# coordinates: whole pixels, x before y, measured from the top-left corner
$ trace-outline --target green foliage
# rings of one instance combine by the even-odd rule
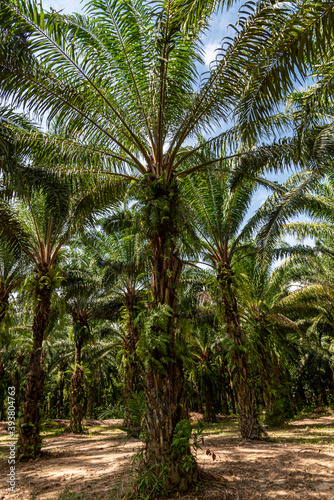
[[[43,276],[39,278],[35,271],[31,273],[25,278],[22,286],[24,290],[25,290],[31,294],[37,294],[37,301],[39,294],[46,290],[51,291],[59,288],[64,278],[59,270],[52,266],[48,272],[48,274]]]
[[[185,464],[194,460],[194,456],[187,453],[192,445],[196,456],[198,448],[202,448],[199,441],[202,439],[202,433],[204,429],[204,425],[200,422],[198,422],[195,430],[188,419],[178,422],[175,428],[173,436],[172,445],[171,443],[172,452],[179,458],[183,457]]]
[[[142,215],[143,219],[147,225],[148,237],[151,238],[156,238],[161,234],[162,228],[167,226],[173,219],[173,213],[178,213],[178,206],[179,200],[177,194],[178,189],[176,180],[174,180],[169,183],[166,182],[166,174],[164,174],[158,179],[153,178],[147,173],[136,188],[135,195],[138,191],[139,198],[143,204],[143,210]]]
[[[292,386],[294,399],[326,398],[332,368],[333,292],[331,283],[333,203],[329,186],[318,182],[331,165],[333,153],[333,2],[306,0],[291,2],[248,2],[240,13],[234,36],[224,41],[208,71],[200,77],[203,37],[209,28],[210,14],[234,1],[147,2],[86,0],[83,15],[46,11],[33,0],[7,0],[0,5],[0,99],[48,121],[46,127],[37,128],[27,118],[1,107],[0,139],[1,163],[0,236],[14,256],[24,252],[39,277],[27,272],[23,289],[27,295],[53,293],[53,307],[60,296],[67,308],[50,314],[48,329],[50,340],[45,360],[50,385],[60,403],[62,390],[67,398],[73,346],[66,339],[71,314],[75,344],[84,344],[83,363],[90,368],[84,400],[95,390],[98,408],[118,406],[122,384],[117,378],[130,326],[136,328],[135,348],[128,359],[138,358],[145,371],[157,370],[166,376],[176,360],[185,367],[188,382],[208,416],[218,412],[222,394],[227,391],[231,406],[236,398],[237,356],[246,360],[250,383],[267,412],[268,421],[288,413]],[[168,491],[168,473],[164,463],[160,471],[149,464],[139,470],[137,495],[160,496]],[[171,448],[186,473],[195,469],[195,461],[185,453],[191,437],[190,423],[178,422]],[[181,266],[197,266],[200,261],[214,270],[206,279],[187,275],[183,284],[178,281]],[[298,80],[305,80],[313,70],[319,82],[314,87],[290,95],[287,113],[278,111]],[[17,361],[4,342],[0,352],[7,382],[12,373],[20,387],[19,373],[8,368]],[[252,198],[260,185],[274,194],[247,220]],[[307,235],[317,239],[317,259],[313,248],[302,245],[290,246],[279,241],[288,232],[301,240]],[[141,431],[145,405],[140,391],[128,403]],[[288,167],[302,169],[281,186],[265,177]],[[85,233],[72,258],[60,251],[85,224]],[[306,212],[316,220],[311,224],[291,222],[291,218]],[[278,270],[271,269],[276,258],[289,258]],[[58,378],[54,368],[64,361],[68,366]],[[127,196],[128,206],[121,216],[118,202]],[[63,283],[56,267],[66,260]],[[173,258],[179,271],[163,266]],[[234,125],[222,133],[215,131],[228,122]],[[306,285],[295,293],[290,288],[295,283]],[[20,297],[11,304],[12,310],[20,308]],[[238,327],[240,342],[230,333]],[[161,285],[160,299],[154,288],[154,283]],[[198,135],[214,131],[212,139]],[[57,314],[67,318],[62,326]]]
[[[70,487],[67,487],[63,493],[61,495],[58,500],[85,500],[85,495],[82,493],[79,494],[72,491]]]
[[[162,466],[158,472],[154,466],[146,466],[144,469],[139,454],[136,458],[137,462],[137,466],[135,469],[135,473],[132,484],[130,482],[130,490],[127,497],[140,500],[149,500],[156,497],[157,493],[163,497],[167,495],[170,491],[168,482],[170,473],[168,461]]]
[[[142,325],[141,335],[137,345],[137,352],[139,359],[142,359],[144,364],[145,369],[149,371],[154,367],[162,372],[166,371],[164,365],[168,363],[168,347],[171,341],[171,337],[168,328],[173,311],[168,304],[159,304],[156,308],[148,311],[144,311],[137,316],[135,323]],[[160,360],[158,360],[150,354],[156,350],[161,354]]]
[[[75,321],[73,327],[73,340],[76,345],[78,344],[82,345],[88,341],[93,339],[93,336],[90,328],[88,324],[81,325],[79,321]]]
[[[131,429],[121,426],[117,427],[121,430],[127,432],[128,436],[138,438],[143,440],[144,442],[147,441],[147,434],[145,430],[144,422],[147,409],[145,395],[144,391],[135,391],[129,398],[127,402],[127,413],[132,425]]]
[[[172,452],[178,457],[182,457],[187,449],[189,449],[190,444],[190,440],[192,432],[190,421],[188,420],[182,420],[178,422],[175,428],[171,445]]]
[[[124,416],[124,408],[121,406],[117,406],[119,407],[114,407],[105,409],[101,412],[98,415],[98,419],[100,420],[118,418],[123,418]]]

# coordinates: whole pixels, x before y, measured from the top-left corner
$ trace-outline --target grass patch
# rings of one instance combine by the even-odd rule
[[[42,431],[41,434],[42,437],[46,439],[47,439],[59,436],[63,434],[64,434],[65,429],[56,429],[54,430]]]
[[[3,460],[7,460],[8,458],[8,448],[6,447],[1,446],[0,449],[0,461]]]
[[[74,492],[69,489],[66,489],[58,498],[58,500],[85,500],[86,496],[82,493],[78,494]]]

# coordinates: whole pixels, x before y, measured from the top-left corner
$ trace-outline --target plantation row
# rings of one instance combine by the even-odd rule
[[[38,457],[42,448],[41,425],[44,418],[69,418],[72,432],[81,434],[83,417],[124,417],[123,429],[145,442],[130,495],[135,498],[159,498],[171,491],[185,492],[201,478],[190,444],[194,435],[189,420],[189,411],[203,412],[207,421],[214,422],[218,414],[237,414],[242,439],[254,439],[267,434],[264,424],[281,425],[306,406],[332,404],[334,383],[333,332],[334,213],[332,60],[334,55],[334,1],[304,0],[277,3],[267,0],[246,4],[241,10],[233,37],[223,41],[209,72],[203,72],[203,39],[212,15],[236,3],[231,0],[216,2],[191,1],[87,0],[83,15],[45,10],[33,0],[3,0],[0,4],[0,139],[1,159],[0,192],[0,418],[7,419],[8,386],[15,388],[15,408],[19,417],[17,453],[21,460]],[[258,203],[259,192],[268,196],[262,204]]]

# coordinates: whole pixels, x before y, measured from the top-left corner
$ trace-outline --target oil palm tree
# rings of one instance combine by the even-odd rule
[[[258,283],[257,292],[249,280],[239,303],[248,297],[253,311],[248,309],[244,302],[243,309],[249,313],[248,320],[252,326],[253,332],[263,330],[263,341],[273,339],[277,346],[270,351],[278,353],[278,345],[283,346],[286,341],[276,344],[284,332],[302,331],[310,337],[313,331],[330,331],[333,299],[330,267],[333,253],[331,242],[334,212],[332,183],[329,178],[319,183],[309,171],[302,171],[290,177],[286,183],[266,201],[258,211],[253,221],[257,227],[262,226],[257,234],[257,244],[261,249],[261,262],[251,264],[252,259],[248,258],[249,269],[243,272]],[[292,248],[287,244],[274,247],[286,235],[292,235],[298,242]],[[291,257],[271,274],[270,269],[273,258],[282,258]],[[306,214],[311,217],[310,221],[290,222],[291,217]],[[306,237],[314,238],[317,244],[313,247],[307,246],[301,244]],[[291,283],[298,283],[298,288],[292,294],[289,290]],[[256,305],[256,298],[260,292],[263,296]],[[278,367],[277,359],[272,359],[272,366]],[[325,151],[329,152],[329,141],[327,140]],[[330,158],[328,153],[323,163],[327,163]],[[314,148],[319,147],[313,142]],[[249,296],[250,289],[253,299]],[[257,364],[263,363],[259,359]],[[271,376],[267,376],[268,383]],[[269,371],[264,369],[263,373]],[[282,359],[282,349],[280,355]]]
[[[71,250],[71,255],[63,269],[65,276],[62,286],[66,311],[70,316],[72,320],[72,336],[75,348],[74,370],[71,378],[70,399],[70,414],[71,418],[70,425],[72,432],[77,433],[82,433],[83,404],[84,392],[84,372],[82,364],[82,350],[85,345],[95,340],[92,330],[92,321],[97,317],[101,318],[101,305],[100,300],[105,295],[102,285],[101,273],[88,254],[82,246],[76,248],[72,243]]]
[[[193,360],[194,364],[195,378],[199,384],[199,389],[204,396],[205,406],[205,419],[209,422],[216,422],[216,414],[218,411],[217,399],[218,377],[218,366],[215,348],[215,344],[217,337],[217,330],[211,325],[209,320],[204,316],[202,324],[198,326],[197,330],[194,334],[194,339],[192,349]]]
[[[241,320],[241,310],[238,289],[239,285],[236,273],[240,262],[251,255],[256,255],[257,251],[256,245],[248,239],[252,225],[252,220],[256,218],[256,213],[243,227],[253,195],[258,183],[273,187],[271,183],[259,178],[234,186],[234,172],[228,172],[222,173],[209,173],[205,179],[198,176],[188,178],[188,199],[194,214],[196,228],[202,240],[203,250],[203,262],[212,267],[216,274],[222,303],[222,317],[233,345],[232,354],[232,365],[234,365],[234,378],[237,390],[239,411],[239,422],[242,438],[250,438],[259,437],[263,431],[262,427],[257,417],[254,387],[251,381],[249,364],[246,352],[246,333]]]
[[[331,175],[299,200],[298,209],[312,216],[312,220],[304,221],[288,222],[281,225],[278,233],[282,236],[287,234],[294,236],[301,244],[307,238],[312,238],[314,242],[312,265],[306,266],[294,266],[289,269],[290,278],[299,284],[295,294],[301,309],[305,303],[309,305],[308,314],[304,315],[303,327],[307,329],[307,335],[312,336],[314,332],[319,332],[323,331],[330,335],[332,330],[333,286],[334,281],[333,270],[333,233],[334,227],[333,180]]]
[[[219,411],[219,404],[220,396],[225,397],[224,386],[219,379],[218,374],[221,367],[219,354],[221,346],[217,340],[220,334],[216,317],[216,306],[209,291],[210,285],[217,280],[211,269],[201,268],[193,265],[185,267],[182,273],[179,288],[178,323],[188,345],[184,350],[189,350],[189,356],[185,359],[186,377],[189,394],[195,392],[196,396],[190,396],[188,404],[195,411],[204,411],[206,420],[210,422],[216,422],[216,415]],[[203,410],[203,402],[205,406],[205,410]]]
[[[13,251],[10,244],[5,239],[0,239],[0,329],[2,339],[6,342],[6,337],[10,343],[13,341],[13,327],[15,323],[13,316],[17,319],[18,315],[16,309],[21,306],[12,302],[14,292],[18,292],[29,271],[27,259],[25,254],[17,249]],[[21,366],[24,358],[18,344],[15,357],[14,355],[16,367],[14,368],[15,374],[13,384],[8,384],[14,386],[16,395],[15,402],[17,412],[20,399],[20,378]],[[3,356],[3,351],[1,348],[0,353],[0,370],[3,377],[6,371]],[[17,344],[21,343],[16,337]]]
[[[92,301],[95,299],[87,291],[87,287],[83,290],[78,291],[78,287],[75,287],[77,295],[73,296],[73,289],[69,290],[67,286],[67,297],[65,298],[67,305],[67,309],[72,318],[72,333],[75,349],[74,371],[71,379],[70,400],[70,413],[71,419],[70,426],[73,433],[82,433],[83,402],[84,392],[84,377],[82,365],[82,349],[88,342],[93,340],[90,324],[90,320],[92,316]]]
[[[229,155],[242,154],[246,158],[242,168],[247,167],[247,159],[262,153],[268,154],[268,147],[255,152],[246,149],[263,132],[268,133],[273,125],[266,126],[266,119],[288,91],[292,89],[294,80],[307,76],[309,64],[318,54],[313,45],[315,39],[318,51],[331,51],[330,35],[333,28],[333,2],[302,0],[292,3],[257,2],[254,6],[246,5],[233,39],[226,41],[206,78],[199,80],[196,66],[201,60],[201,38],[208,26],[210,17],[218,5],[222,8],[234,2],[163,1],[155,4],[93,0],[85,2],[85,15],[66,16],[53,11],[49,13],[32,1],[5,0],[2,4],[3,26],[12,25],[14,16],[29,33],[29,45],[34,55],[28,62],[11,53],[7,44],[1,44],[0,55],[2,96],[9,97],[53,122],[52,131],[48,133],[23,134],[27,144],[44,144],[38,152],[54,157],[54,169],[73,173],[87,171],[89,176],[119,175],[138,184],[150,226],[147,232],[152,262],[151,281],[152,307],[158,311],[161,305],[170,315],[163,328],[166,340],[164,347],[153,350],[154,368],[147,373],[148,441],[145,463],[161,474],[168,462],[167,486],[185,490],[198,472],[195,465],[185,473],[181,463],[189,448],[173,455],[171,446],[175,428],[181,417],[181,402],[183,390],[182,362],[177,358],[176,318],[177,290],[181,267],[178,256],[178,242],[182,213],[179,186],[182,179],[194,170],[207,171],[217,160],[202,162],[198,157],[196,148],[184,147],[194,135],[227,121],[233,115],[236,125],[233,131],[213,138],[218,143],[228,138],[233,149]],[[161,326],[152,323],[152,334],[161,338]],[[279,145],[269,153],[279,155]],[[324,24],[328,35],[323,37]],[[244,149],[238,149],[242,140]]]
[[[15,255],[9,245],[5,240],[0,240],[0,325],[4,318],[8,308],[10,295],[21,285],[27,274],[25,254]]]
[[[5,401],[8,390],[8,386],[13,386],[15,389],[15,407],[17,415],[19,414],[20,404],[22,396],[23,383],[26,377],[27,363],[32,345],[31,315],[27,309],[22,306],[22,301],[17,298],[12,300],[9,312],[4,319],[0,327],[0,367],[1,377],[0,388],[1,414],[2,418],[6,418],[4,414],[5,408]]]
[[[98,230],[93,230],[86,234],[83,240],[86,249],[102,271],[102,285],[105,293],[110,296],[119,304],[118,320],[123,324],[123,350],[125,359],[124,376],[124,398],[125,414],[124,427],[136,432],[128,407],[129,400],[135,392],[143,389],[144,381],[140,374],[142,369],[137,353],[137,346],[140,334],[140,322],[137,318],[143,309],[147,309],[147,290],[149,286],[148,272],[147,249],[144,241],[134,229],[134,211],[125,209],[117,211],[100,221],[102,227]]]
[[[315,253],[312,247],[301,245],[290,246],[279,241],[287,231],[295,235],[307,227],[314,231],[317,224],[288,222],[291,217],[307,211],[312,216],[321,216],[333,217],[331,201],[319,195],[324,191],[324,185],[319,186],[317,177],[311,170],[303,170],[292,176],[282,185],[270,182],[259,175],[249,175],[242,183],[238,183],[238,165],[231,172],[211,174],[205,180],[197,176],[188,180],[188,197],[195,214],[195,224],[203,242],[203,260],[216,271],[222,299],[222,312],[229,335],[233,342],[232,361],[238,394],[240,429],[243,437],[255,437],[264,430],[256,417],[255,392],[250,375],[248,380],[247,373],[252,371],[246,356],[248,339],[245,316],[247,310],[249,314],[248,320],[253,324],[253,329],[264,341],[266,328],[273,330],[273,324],[269,327],[270,321],[279,325],[282,333],[287,330],[298,330],[297,324],[284,315],[283,307],[287,307],[284,293],[288,295],[288,288],[293,280],[291,273],[275,272],[271,277],[270,270],[274,259],[292,256],[296,261],[312,266],[315,262]],[[260,184],[275,191],[246,222],[246,215],[256,187]],[[259,299],[261,313],[254,302],[259,293],[264,295]],[[284,285],[280,296],[276,288]],[[261,328],[255,326],[259,320]],[[255,242],[251,239],[257,233]],[[277,315],[273,312],[277,306]],[[265,309],[265,316],[260,316]],[[273,366],[278,362],[273,359]],[[277,302],[284,299],[281,305]]]
[[[315,256],[311,248],[308,254],[300,247],[281,244],[281,248],[274,249],[272,253],[272,260],[264,262],[260,254],[251,255],[239,262],[235,271],[237,277],[238,299],[240,310],[240,319],[246,334],[247,352],[254,378],[258,380],[258,385],[263,393],[266,411],[266,421],[270,424],[282,424],[287,418],[292,416],[291,409],[291,380],[289,368],[299,356],[299,343],[303,336],[298,324],[298,319],[310,309],[310,302],[304,303],[304,311],[302,312],[297,298],[291,291],[292,284],[296,278],[296,272],[292,277],[291,268],[306,268],[315,264]],[[277,267],[277,255],[282,255],[283,247],[287,258]]]
[[[94,206],[91,199],[93,195],[92,191],[80,197],[70,196],[69,185],[49,176],[45,173],[41,180],[39,189],[21,186],[21,191],[25,191],[23,199],[13,198],[11,205],[2,201],[4,207],[3,220],[12,222],[7,228],[4,236],[17,244],[26,255],[33,269],[27,281],[26,285],[35,301],[34,317],[32,326],[33,334],[33,346],[29,362],[29,374],[24,398],[18,443],[19,453],[22,458],[34,457],[39,454],[41,446],[40,431],[40,414],[39,405],[42,395],[43,387],[42,346],[50,317],[52,292],[60,283],[57,268],[57,262],[61,257],[63,247],[79,223],[83,224],[91,214]],[[109,195],[114,186],[109,185]],[[86,204],[90,206],[89,211]]]

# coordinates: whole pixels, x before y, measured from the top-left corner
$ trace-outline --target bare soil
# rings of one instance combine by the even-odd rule
[[[240,441],[235,420],[223,418],[216,424],[206,425],[204,433],[204,446],[197,452],[199,465],[210,480],[196,493],[185,496],[183,500],[223,500],[227,499],[254,500],[274,499],[283,500],[334,500],[334,415],[330,412],[324,415],[314,414],[294,422],[282,429],[269,431],[271,441]],[[10,440],[4,423],[0,423],[0,500],[7,500],[61,500],[106,500],[110,498],[110,490],[119,480],[120,475],[128,476],[132,457],[142,444],[137,440],[126,440],[125,434],[117,428],[121,420],[86,421],[87,434],[79,436],[67,432],[68,421],[53,420],[45,427],[43,453],[38,459],[16,465],[16,493],[8,493],[8,444]],[[194,421],[201,415],[193,415]]]

